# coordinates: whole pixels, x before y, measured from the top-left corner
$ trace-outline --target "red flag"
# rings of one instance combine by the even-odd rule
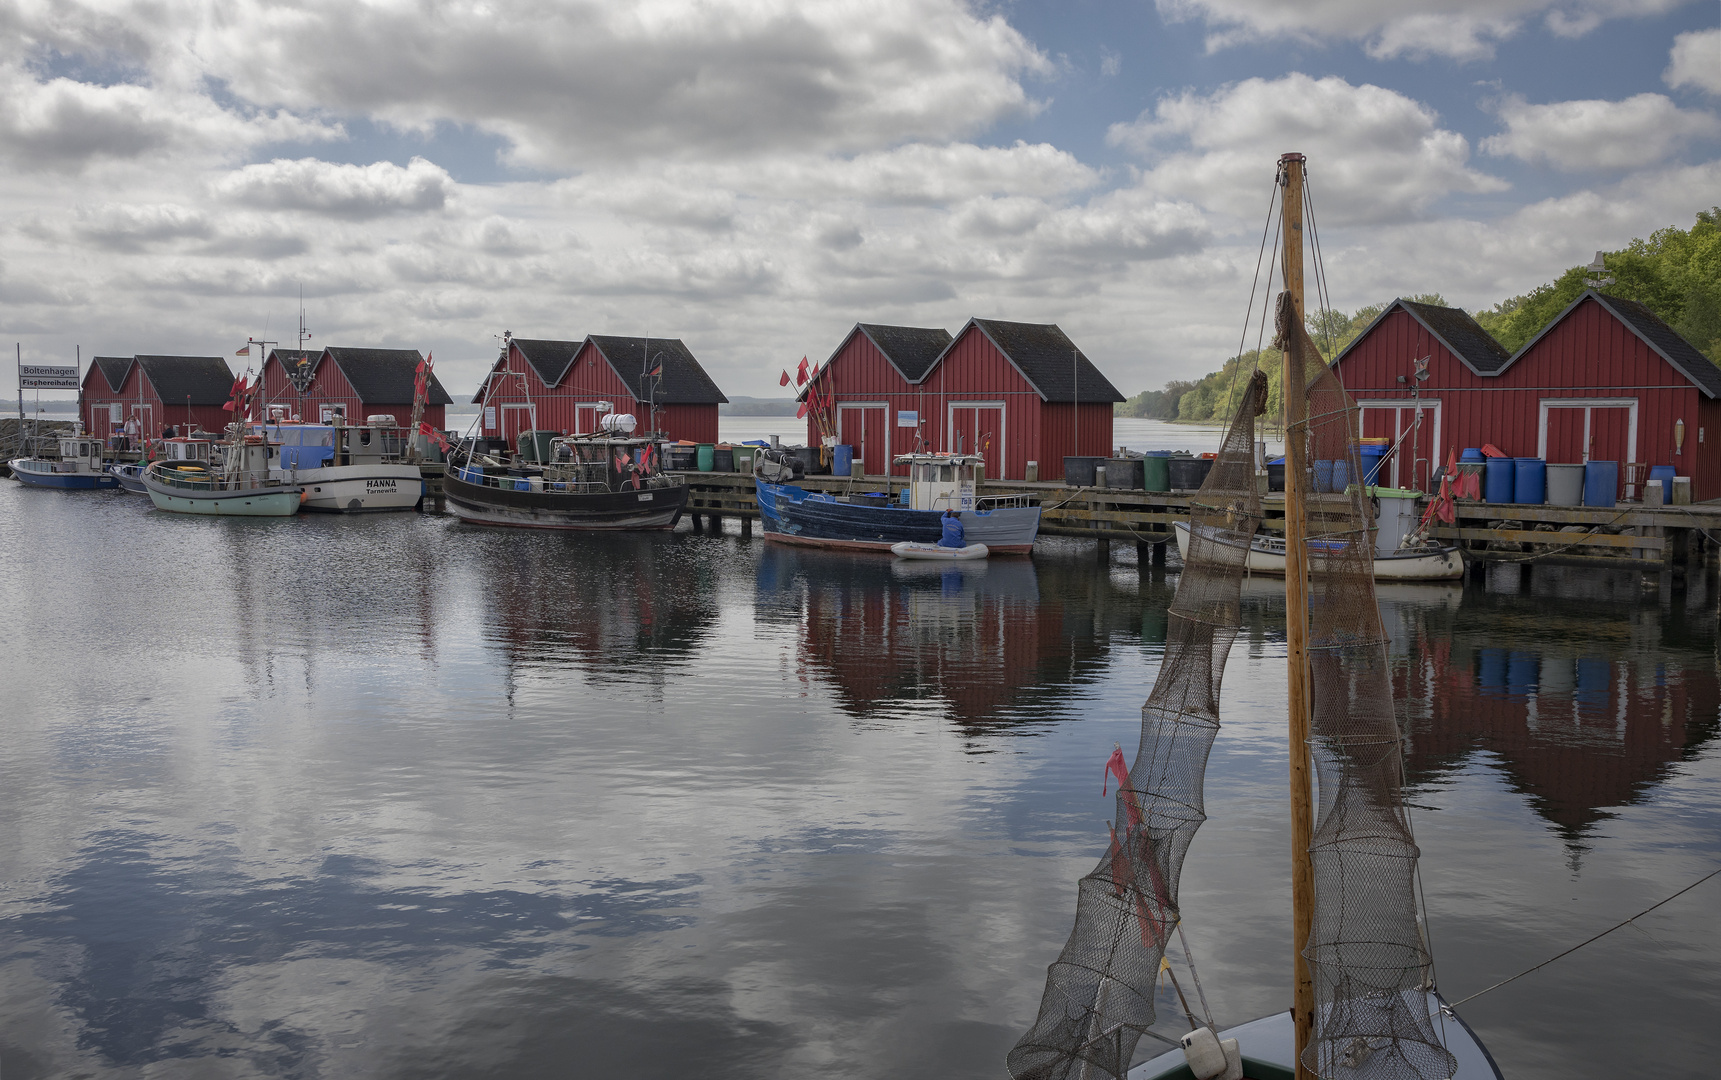
[[[803,385],[807,382],[809,363],[808,359],[804,355],[799,364],[797,370],[797,385]]]
[[[1120,788],[1127,787],[1129,779],[1129,772],[1120,747],[1114,744],[1114,750],[1106,762],[1105,771],[1102,781],[1102,797],[1108,793],[1110,777],[1114,776],[1119,780]]]
[[[807,412],[809,403],[805,401],[803,401],[798,408],[796,415],[797,419],[801,419],[804,418]]]
[[[790,379],[790,375],[785,369],[781,375],[779,386],[785,386],[789,385]]]
[[[419,426],[419,432],[435,444],[446,453],[449,449],[449,443],[441,432],[427,422],[421,422]]]

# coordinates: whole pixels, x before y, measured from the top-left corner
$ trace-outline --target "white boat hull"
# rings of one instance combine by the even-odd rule
[[[363,464],[271,472],[272,476],[303,488],[306,496],[300,510],[308,512],[346,513],[410,510],[417,506],[423,494],[423,480],[418,466],[409,464]]]
[[[911,542],[900,542],[891,546],[890,551],[899,558],[905,559],[948,562],[984,559],[989,555],[989,548],[983,544],[968,544],[961,548],[944,547],[940,545]]]
[[[1404,552],[1373,559],[1375,580],[1380,581],[1446,581],[1462,579],[1464,569],[1462,555],[1455,546],[1424,551]],[[1285,575],[1285,559],[1283,540],[1258,536],[1251,541],[1245,563],[1246,569],[1250,574]],[[1173,525],[1180,556],[1188,557],[1189,529],[1188,523],[1178,522]]]

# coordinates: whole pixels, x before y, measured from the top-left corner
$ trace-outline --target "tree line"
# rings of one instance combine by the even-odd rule
[[[1721,366],[1721,206],[1698,212],[1690,230],[1670,227],[1656,231],[1646,240],[1636,239],[1619,251],[1602,253],[1606,276],[1614,279],[1599,291],[1643,303],[1711,360]],[[1119,416],[1198,422],[1229,420],[1249,373],[1259,366],[1267,372],[1270,387],[1269,414],[1277,417],[1282,401],[1279,351],[1269,347],[1248,351],[1225,361],[1221,368],[1197,380],[1172,380],[1159,390],[1144,391],[1115,406]],[[1573,266],[1554,281],[1471,314],[1508,352],[1516,353],[1586,289],[1590,272],[1586,266]],[[1307,319],[1309,334],[1329,363],[1386,309],[1385,301],[1349,313],[1333,310],[1311,313]],[[1404,297],[1414,302],[1450,307],[1437,292]]]

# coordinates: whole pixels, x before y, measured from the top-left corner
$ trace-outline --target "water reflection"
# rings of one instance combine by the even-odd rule
[[[1165,608],[1134,588],[1122,589],[1096,571],[1090,557],[1055,556],[949,564],[889,560],[872,556],[767,545],[759,554],[755,609],[761,619],[794,625],[806,667],[835,690],[838,705],[855,718],[878,718],[915,703],[934,704],[967,735],[1042,718],[1066,708],[1069,687],[1098,678],[1118,641],[1164,646]],[[1161,578],[1158,591],[1170,594]]]

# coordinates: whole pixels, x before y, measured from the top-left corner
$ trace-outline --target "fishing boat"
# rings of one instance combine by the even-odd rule
[[[118,479],[105,470],[102,458],[102,440],[84,434],[81,422],[74,422],[71,433],[57,438],[58,458],[35,455],[13,459],[8,462],[14,479],[27,486],[65,490],[85,490],[112,489],[119,486]]]
[[[1041,508],[1026,496],[976,497],[976,466],[984,462],[980,456],[965,454],[910,454],[898,456],[895,462],[909,466],[908,482],[897,499],[889,491],[841,494],[814,492],[792,483],[793,467],[781,451],[769,451],[755,459],[755,487],[765,538],[774,542],[816,547],[892,551],[900,544],[936,545],[943,532],[940,520],[947,508],[958,510],[966,540],[992,554],[1028,554],[1039,532]]]
[[[1455,546],[1429,543],[1419,547],[1398,548],[1373,557],[1373,573],[1377,581],[1449,581],[1462,579],[1465,566],[1460,550]],[[1245,568],[1249,573],[1282,576],[1286,573],[1285,538],[1268,534],[1257,533],[1246,539],[1233,535],[1215,535],[1214,542],[1245,548]],[[1190,525],[1184,522],[1176,522],[1173,527],[1180,556],[1187,561],[1190,542]]]
[[[1132,764],[1117,747],[1103,769],[1118,785],[1108,851],[1078,885],[1074,929],[1048,975],[1038,1015],[1007,1056],[1014,1080],[1244,1080],[1436,1080],[1499,1080],[1500,1073],[1479,1039],[1439,995],[1415,889],[1418,855],[1403,797],[1402,743],[1374,578],[1373,507],[1361,488],[1308,492],[1309,461],[1343,461],[1359,476],[1359,411],[1306,334],[1302,293],[1303,155],[1286,154],[1277,167],[1283,281],[1275,319],[1282,356],[1287,459],[1284,543],[1290,851],[1290,1010],[1226,1028],[1214,1022],[1185,930],[1177,891],[1183,858],[1203,820],[1203,771],[1220,727],[1220,676],[1242,626],[1241,589],[1263,511],[1254,473],[1256,422],[1269,402],[1266,372],[1251,373],[1215,464],[1191,506],[1184,567],[1170,610],[1165,654],[1142,712],[1141,738]],[[1155,1029],[1161,985],[1168,980],[1188,1030],[1174,1039]],[[1132,1068],[1137,1046],[1148,1035],[1170,1044],[1166,1052]]]
[[[208,455],[211,446],[204,440],[165,440],[171,454],[176,450],[186,456],[166,457],[152,462],[142,473],[142,481],[156,508],[169,512],[218,516],[273,517],[291,516],[299,511],[303,495],[301,487],[275,476],[269,466],[269,448],[262,434],[242,434],[236,431],[219,460],[195,455],[200,451]]]
[[[634,437],[636,422],[632,414],[607,414],[600,432],[549,439],[543,463],[518,453],[507,460],[477,453],[475,440],[468,440],[458,464],[451,463],[444,477],[444,494],[449,508],[462,520],[477,524],[565,530],[608,531],[672,529],[685,509],[689,491],[683,479],[663,471],[663,439],[655,434]]]
[[[288,484],[302,486],[304,493],[302,512],[352,513],[415,509],[424,495],[424,485],[419,465],[407,461],[407,440],[391,414],[369,416],[364,425],[349,425],[339,421],[323,424],[275,421],[262,428],[270,448],[272,476]]]
[[[136,494],[148,494],[147,489],[142,480],[142,473],[147,467],[148,462],[124,463],[115,462],[108,465],[107,470],[114,476],[122,490]]]

